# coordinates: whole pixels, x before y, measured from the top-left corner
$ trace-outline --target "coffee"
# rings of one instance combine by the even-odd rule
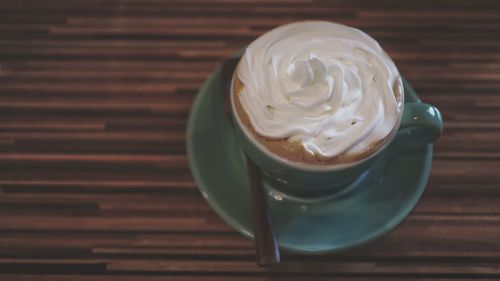
[[[233,108],[239,121],[247,130],[253,139],[260,143],[271,153],[283,159],[310,164],[326,165],[351,162],[363,159],[373,154],[392,139],[398,128],[402,113],[403,95],[400,76],[396,66],[373,38],[357,29],[334,23],[317,21],[310,21],[285,25],[272,30],[258,38],[247,48],[235,71],[232,94]]]

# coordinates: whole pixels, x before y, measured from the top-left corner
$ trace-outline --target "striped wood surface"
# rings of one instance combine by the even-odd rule
[[[348,280],[472,279],[500,277],[500,3],[496,1],[404,1],[238,0],[189,1],[145,0],[61,0],[27,1],[0,0],[0,280],[312,280],[331,280],[333,276]],[[428,188],[418,206],[403,224],[386,236],[363,247],[337,255],[315,256],[284,255],[282,266],[270,269],[256,267],[252,242],[239,235],[218,218],[199,194],[187,165],[185,142],[186,121],[190,107],[201,84],[220,62],[264,32],[280,24],[303,19],[325,19],[361,28],[379,40],[423,99],[441,108],[445,121],[444,136],[436,143],[433,168]]]

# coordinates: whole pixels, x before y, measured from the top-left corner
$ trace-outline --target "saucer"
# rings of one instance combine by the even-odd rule
[[[391,143],[379,164],[345,193],[322,200],[304,200],[276,192],[268,188],[268,201],[274,228],[280,247],[289,251],[305,253],[319,253],[336,252],[368,242],[386,233],[398,225],[414,208],[425,188],[430,173],[432,157],[432,144],[418,148],[402,150]],[[228,224],[249,238],[253,238],[253,230],[250,191],[244,157],[230,123],[224,112],[223,98],[221,92],[221,72],[219,68],[207,79],[198,94],[190,113],[187,134],[187,144],[189,164],[195,180],[203,196],[219,216]],[[405,102],[416,102],[420,101],[408,82],[404,80]]]

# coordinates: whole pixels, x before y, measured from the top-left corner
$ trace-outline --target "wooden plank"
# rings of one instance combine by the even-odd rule
[[[30,275],[25,274],[21,275],[0,275],[0,280],[30,281],[34,280],[47,281],[45,280],[56,281],[60,281],[73,280],[78,281],[82,280],[103,281],[115,280],[120,281],[199,281],[266,281],[270,279],[278,281],[293,281],[304,280],[303,277],[283,276],[251,276],[226,276],[222,275],[216,276],[180,276],[150,275],[130,275],[126,276],[122,275],[116,275],[112,276],[108,275]],[[378,281],[387,280],[387,277],[342,277],[342,280],[349,281],[365,281],[369,280]],[[398,280],[408,281],[423,280],[415,277],[397,277]],[[322,281],[331,280],[332,276],[315,276],[315,279]],[[454,280],[456,279],[442,278],[435,279],[433,278],[425,278],[429,281],[447,281]],[[476,279],[462,278],[459,280],[469,281],[476,280]]]

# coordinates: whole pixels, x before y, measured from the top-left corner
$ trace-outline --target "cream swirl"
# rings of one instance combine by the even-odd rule
[[[290,141],[300,141],[307,152],[324,157],[333,157],[363,152],[376,142],[381,140],[388,135],[398,122],[401,108],[393,92],[393,86],[400,76],[393,62],[374,39],[360,30],[335,23],[316,21],[308,21],[289,24],[273,29],[255,40],[246,50],[237,70],[237,76],[244,86],[240,96],[241,103],[248,116],[253,127],[258,134],[271,139],[281,139],[286,138]]]

